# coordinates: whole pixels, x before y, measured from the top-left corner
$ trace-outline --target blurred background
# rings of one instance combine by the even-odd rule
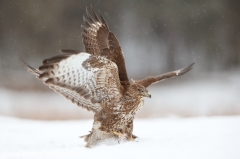
[[[123,0],[119,1],[111,0],[73,0],[69,1],[61,0],[48,0],[42,1],[36,0],[12,1],[0,1],[0,114],[23,118],[40,119],[81,119],[92,118],[93,114],[73,104],[48,88],[23,68],[16,55],[20,54],[25,61],[34,67],[38,67],[44,59],[58,54],[59,49],[78,49],[84,51],[81,35],[82,18],[86,7],[92,4],[95,10],[100,10],[104,16],[112,32],[114,32],[120,42],[124,53],[129,77],[135,79],[140,79],[150,75],[156,75],[184,67],[195,61],[194,69],[185,75],[174,79],[167,80],[152,86],[149,89],[152,95],[152,99],[145,99],[145,104],[142,110],[137,114],[137,118],[174,117],[212,116],[221,115],[240,115],[240,1],[232,0],[180,0],[176,1],[168,0]]]

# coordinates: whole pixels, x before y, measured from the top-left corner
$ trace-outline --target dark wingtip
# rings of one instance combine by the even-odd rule
[[[19,54],[16,54],[17,58],[23,63],[21,63],[22,67],[27,68],[31,68],[31,66],[26,63]]]
[[[81,25],[81,27],[82,31],[87,33],[87,28],[83,25]]]
[[[95,23],[95,20],[92,16],[88,10],[87,6],[86,8],[86,13],[88,17],[88,19],[91,23]]]
[[[188,66],[191,67],[196,63],[194,61],[193,63]]]
[[[80,50],[66,49],[60,49],[59,51],[60,53],[73,54],[77,54],[81,52]]]
[[[22,67],[26,67],[27,64],[22,58],[19,54],[16,54],[17,57],[20,62],[21,60],[21,63]]]
[[[86,9],[86,18],[84,15],[83,18],[84,23],[87,27],[91,27],[91,24],[98,22],[104,25],[105,25],[105,26],[108,30],[109,28],[107,24],[106,21],[103,16],[101,12],[99,10],[99,15],[97,14],[96,13],[93,8],[91,4],[90,6],[90,11],[92,12],[89,12],[89,8],[87,6]]]
[[[19,54],[16,54],[17,58],[22,62],[21,66],[22,64],[22,67],[26,68],[29,72],[37,76],[41,75],[40,74],[39,70],[36,69],[31,66],[25,62]]]
[[[107,24],[106,21],[103,16],[101,12],[99,11],[100,18],[102,23],[107,27],[108,30],[109,28]]]
[[[192,69],[194,64],[196,63],[194,61],[193,63],[186,67],[180,70],[178,71],[180,71],[178,75],[182,75],[188,72]]]
[[[83,19],[84,23],[87,27],[91,27],[91,21],[90,23],[84,15],[83,14]]]
[[[91,10],[93,14],[96,21],[100,22],[100,20],[93,8],[91,4],[90,8],[91,6]]]

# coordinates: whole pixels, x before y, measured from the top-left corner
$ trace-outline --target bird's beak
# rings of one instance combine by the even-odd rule
[[[151,98],[151,94],[152,93],[148,92],[148,97]]]

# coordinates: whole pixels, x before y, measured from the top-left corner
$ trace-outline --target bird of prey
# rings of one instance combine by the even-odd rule
[[[86,142],[86,147],[91,147],[95,145],[100,141],[110,138],[124,138],[129,141],[133,140],[137,137],[132,134],[133,130],[133,120],[135,115],[142,107],[144,103],[144,97],[151,98],[151,95],[147,88],[151,85],[164,80],[165,79],[183,75],[192,69],[194,63],[184,68],[174,71],[155,76],[151,76],[140,80],[134,80],[130,81],[126,70],[124,57],[119,43],[115,35],[110,30],[104,18],[101,13],[97,14],[91,7],[91,14],[87,8],[86,11],[86,17],[82,16],[85,24],[81,26],[83,42],[85,48],[85,52],[69,49],[60,50],[61,54],[44,60],[42,64],[38,69],[34,68],[23,61],[28,71],[33,74],[45,84],[58,93],[70,100],[77,105],[95,113],[92,129],[89,134],[84,136]]]

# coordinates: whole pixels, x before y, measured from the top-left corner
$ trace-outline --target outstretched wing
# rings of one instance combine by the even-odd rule
[[[86,53],[71,54],[69,53],[67,54],[58,55],[43,61],[43,65],[36,69],[25,63],[28,70],[41,80],[52,89],[61,94],[72,101],[72,102],[89,110],[96,112],[100,111],[104,105],[108,102],[113,102],[116,98],[120,98],[122,94],[122,88],[118,76],[118,70],[116,64],[109,60],[100,56],[96,56]]]
[[[170,72],[159,75],[154,77],[155,76],[151,76],[141,80],[133,81],[135,82],[142,85],[147,88],[149,86],[152,84],[154,84],[164,80],[168,78],[171,78],[182,75],[186,73],[192,69],[194,64],[196,63],[193,63],[188,66],[184,68]]]
[[[83,15],[83,21],[84,19],[85,26],[82,25],[82,34],[85,51],[93,55],[96,55],[103,56],[117,64],[118,68],[120,81],[123,86],[131,84],[130,83],[127,74],[124,57],[122,52],[121,47],[117,39],[114,34],[110,31],[108,26],[101,13],[100,12],[100,17],[96,14],[92,8],[91,8],[93,16],[89,13],[88,9],[86,9],[87,17],[86,19]]]

